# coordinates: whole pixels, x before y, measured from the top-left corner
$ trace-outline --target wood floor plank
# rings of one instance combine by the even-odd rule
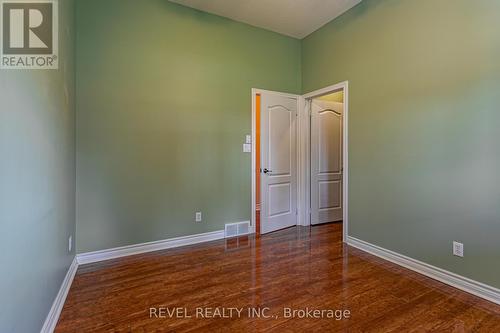
[[[245,236],[238,240],[224,240],[155,252],[86,265],[79,267],[56,328],[56,332],[299,332],[312,331],[349,332],[500,332],[500,307],[446,285],[343,244],[341,224],[327,224],[313,227],[296,227],[261,236]],[[313,309],[349,310],[349,319],[285,317],[284,307],[296,310]],[[243,308],[243,315],[229,318],[198,318],[194,316],[196,308]],[[150,318],[150,308],[186,308],[193,318]],[[248,316],[246,311],[251,308],[268,309],[271,319]]]

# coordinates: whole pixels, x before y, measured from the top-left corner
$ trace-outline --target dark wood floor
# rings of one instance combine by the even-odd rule
[[[325,331],[372,332],[500,332],[500,307],[345,245],[341,241],[342,224],[329,224],[310,228],[296,227],[258,237],[244,237],[237,240],[224,240],[119,259],[79,267],[55,332],[268,332],[318,332]],[[330,318],[317,319],[307,318],[285,318],[283,311],[284,307],[299,310],[307,307],[315,309],[350,310],[350,318],[341,320]],[[241,318],[204,319],[195,317],[196,308],[212,308],[216,307],[235,308],[244,308]],[[156,308],[184,307],[193,318],[150,318],[150,307]],[[249,318],[246,314],[247,308],[267,308],[272,318]]]

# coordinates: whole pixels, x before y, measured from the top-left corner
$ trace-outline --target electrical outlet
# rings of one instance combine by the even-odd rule
[[[456,256],[463,257],[464,255],[464,247],[463,243],[458,242],[454,241],[453,242],[453,254]]]
[[[202,213],[200,212],[196,212],[195,217],[195,221],[197,222],[201,222],[202,220]]]
[[[68,240],[68,251],[71,252],[72,250],[72,236],[70,236]]]

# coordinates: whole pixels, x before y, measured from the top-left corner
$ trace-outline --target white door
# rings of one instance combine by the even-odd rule
[[[342,125],[343,103],[330,102],[313,99],[311,105],[311,224],[317,224],[330,222],[334,222],[342,220],[342,183],[343,179],[342,160]]]
[[[276,94],[264,93],[261,96],[261,224],[261,233],[265,233],[296,225],[297,219],[297,167],[296,142],[297,98],[287,97]]]

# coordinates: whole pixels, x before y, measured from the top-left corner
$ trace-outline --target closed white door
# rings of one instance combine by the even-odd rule
[[[261,211],[261,233],[265,233],[296,225],[297,221],[297,171],[296,138],[297,99],[274,94],[264,93],[261,96]]]
[[[330,222],[334,222],[342,220],[342,187],[343,176],[342,163],[342,125],[343,103],[316,100],[312,100],[311,107],[311,224],[317,224]]]

